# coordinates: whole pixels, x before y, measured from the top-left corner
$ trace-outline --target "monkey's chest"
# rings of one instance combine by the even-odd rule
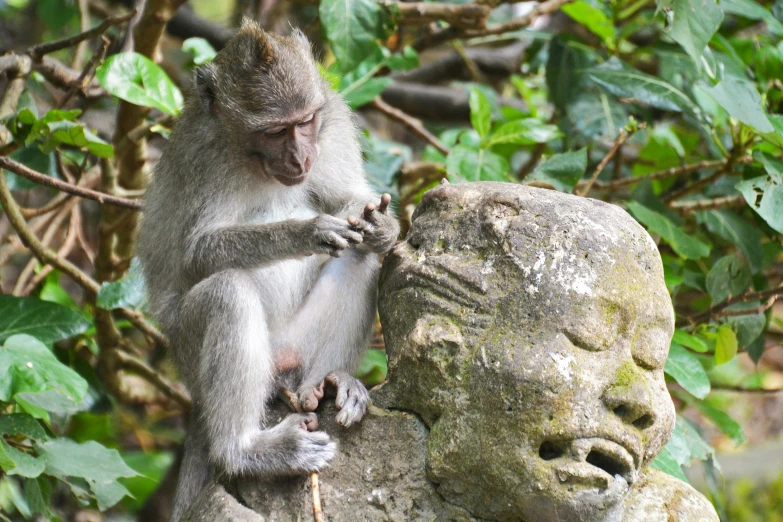
[[[297,259],[293,259],[276,262],[254,270],[253,274],[262,298],[262,302],[266,303],[265,309],[267,322],[271,330],[275,330],[279,326],[285,325],[291,317],[301,305],[305,297],[315,283],[323,265],[330,257],[323,255],[314,255]],[[317,211],[305,206],[300,206],[295,208],[285,208],[261,209],[252,216],[251,222],[258,224],[278,222],[290,219],[305,220],[318,216]]]

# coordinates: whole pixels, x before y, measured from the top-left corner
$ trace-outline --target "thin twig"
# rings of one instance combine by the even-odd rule
[[[444,144],[424,127],[421,121],[392,106],[387,103],[379,96],[372,101],[370,105],[387,116],[401,123],[408,128],[411,132],[431,145],[444,155],[448,155],[450,151],[448,147]]]
[[[90,22],[90,14],[87,0],[77,0],[76,2],[78,6],[80,18],[80,31],[84,32],[89,30]],[[79,43],[75,51],[73,60],[71,64],[71,68],[78,69],[82,68],[84,57],[87,51],[87,41],[85,40]]]
[[[643,175],[619,179],[606,183],[598,181],[594,184],[594,189],[609,190],[614,190],[646,180],[657,180],[666,178],[684,176],[702,170],[725,166],[724,165],[729,161],[725,159],[719,160],[708,160],[702,161],[692,164],[669,168]],[[742,161],[744,163],[752,160],[752,158],[748,158]]]
[[[324,522],[324,515],[321,504],[319,478],[317,471],[313,471],[310,475],[311,490],[312,496],[312,506],[314,522]],[[303,411],[300,402],[295,394],[286,388],[282,388],[281,393],[282,397],[285,403],[297,413],[301,414]]]
[[[539,17],[556,11],[566,4],[575,0],[549,0],[536,5],[525,15],[505,23],[492,25],[479,29],[467,30],[463,30],[453,25],[445,29],[438,30],[423,38],[414,43],[413,47],[418,51],[431,47],[452,39],[459,38],[469,38],[487,36],[500,34],[525,28],[529,26]]]
[[[121,24],[131,19],[136,13],[136,9],[128,13],[110,17],[98,26],[94,28],[63,39],[57,40],[36,45],[30,48],[27,52],[33,59],[40,60],[44,55],[76,45],[83,41],[103,33],[112,26]]]
[[[589,192],[603,170],[611,159],[624,143],[637,131],[646,127],[645,123],[642,123],[632,130],[620,129],[617,137],[612,147],[607,153],[598,165],[591,177],[585,185],[575,190],[575,194],[581,196],[586,196]]]
[[[703,199],[691,201],[673,201],[668,205],[672,209],[686,213],[698,211],[709,210],[732,207],[744,207],[747,203],[742,195],[734,195],[707,199]]]
[[[527,175],[531,173],[540,160],[541,157],[546,149],[547,145],[546,143],[539,143],[534,148],[529,159],[521,166],[517,175],[518,181],[523,181]]]
[[[393,2],[382,4],[390,6],[393,14],[399,13],[397,23],[404,25],[425,25],[434,21],[444,21],[453,26],[466,29],[476,29],[484,27],[491,11],[489,6],[472,3],[461,4],[412,2]]]
[[[78,91],[83,92],[92,80],[96,71],[103,62],[110,42],[105,36],[102,36],[100,45],[98,49],[88,62],[77,79],[72,86],[62,98],[57,103],[56,108],[62,108],[72,97]],[[79,0],[83,2],[86,0]]]
[[[761,313],[773,305],[775,301],[778,297],[783,296],[783,286],[779,286],[768,290],[753,292],[747,292],[727,299],[705,311],[689,316],[685,316],[678,320],[678,324],[697,324],[711,318],[729,315],[746,315],[746,313],[740,314],[736,314],[732,313],[728,314],[723,313],[725,309],[735,304],[744,303],[755,301],[767,300],[767,302],[757,307],[762,311],[756,311],[756,308],[737,310],[737,312],[745,312],[749,309],[753,313]]]
[[[58,208],[73,197],[73,195],[64,192],[60,192],[54,198],[44,205],[40,207],[30,208],[20,208],[23,218],[28,219],[46,214]],[[95,172],[94,174],[83,178],[77,185],[89,188],[96,185],[100,178],[99,173]]]
[[[661,199],[665,203],[669,205],[674,201],[684,196],[697,192],[703,188],[710,185],[724,175],[731,172],[736,162],[734,158],[730,157],[723,166],[715,170],[715,172],[698,180],[691,184],[674,191],[668,194],[664,194]]]
[[[122,366],[128,369],[133,370],[146,380],[155,386],[167,396],[178,403],[186,410],[190,410],[192,406],[191,398],[182,393],[179,389],[153,368],[144,361],[133,356],[121,350],[117,350],[115,355]]]
[[[80,207],[77,203],[71,211],[67,234],[61,246],[57,251],[58,257],[66,258],[72,251],[76,244],[78,231],[82,225],[82,220]],[[30,281],[22,290],[21,295],[29,295],[32,290],[46,278],[55,268],[49,264],[43,267]]]
[[[97,201],[103,204],[109,204],[139,211],[142,207],[142,201],[113,196],[102,192],[95,191],[76,185],[70,184],[35,171],[7,157],[0,157],[0,167],[8,170],[16,174],[42,185],[54,188],[73,195]]]

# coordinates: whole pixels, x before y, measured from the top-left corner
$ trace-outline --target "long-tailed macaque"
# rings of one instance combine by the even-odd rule
[[[390,250],[399,233],[399,224],[388,211],[389,195],[376,196],[365,179],[357,130],[347,104],[321,79],[306,38],[297,30],[288,38],[265,33],[256,23],[245,21],[237,36],[209,63],[196,71],[196,95],[187,102],[159,162],[147,194],[138,247],[146,275],[151,309],[170,339],[172,353],[194,402],[172,517],[178,519],[216,470],[231,474],[287,475],[317,470],[327,464],[337,449],[325,433],[316,431],[315,414],[292,414],[275,425],[266,416],[268,402],[277,394],[283,378],[293,385],[304,410],[312,412],[323,395],[324,381],[337,389],[338,423],[348,426],[362,418],[369,400],[367,390],[351,375],[365,351],[375,314],[378,254]]]

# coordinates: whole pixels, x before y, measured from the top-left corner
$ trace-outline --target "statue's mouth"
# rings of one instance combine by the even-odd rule
[[[548,440],[541,444],[539,451],[540,458],[551,463],[559,481],[569,483],[578,483],[606,489],[619,478],[623,480],[630,485],[636,480],[638,473],[636,463],[641,460],[634,457],[633,450],[617,442],[603,438],[580,438],[569,440]]]

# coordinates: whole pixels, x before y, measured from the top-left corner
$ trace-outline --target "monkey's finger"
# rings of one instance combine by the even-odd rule
[[[325,236],[324,240],[327,244],[338,249],[346,249],[349,245],[348,241],[335,232],[330,232]]]
[[[391,198],[390,194],[386,193],[384,193],[381,198],[381,201],[379,206],[378,209],[381,213],[386,214],[390,201],[391,203]]]
[[[365,207],[363,211],[363,215],[362,217],[366,220],[371,220],[372,218],[373,213],[376,209],[376,206],[372,203],[368,203]]]
[[[374,226],[366,220],[362,219],[353,218],[353,222],[351,222],[349,217],[349,222],[352,229],[356,230],[363,233],[370,232],[374,229]]]
[[[350,244],[361,244],[364,238],[362,234],[358,232],[349,229],[349,230],[340,231],[340,235],[347,240]]]

